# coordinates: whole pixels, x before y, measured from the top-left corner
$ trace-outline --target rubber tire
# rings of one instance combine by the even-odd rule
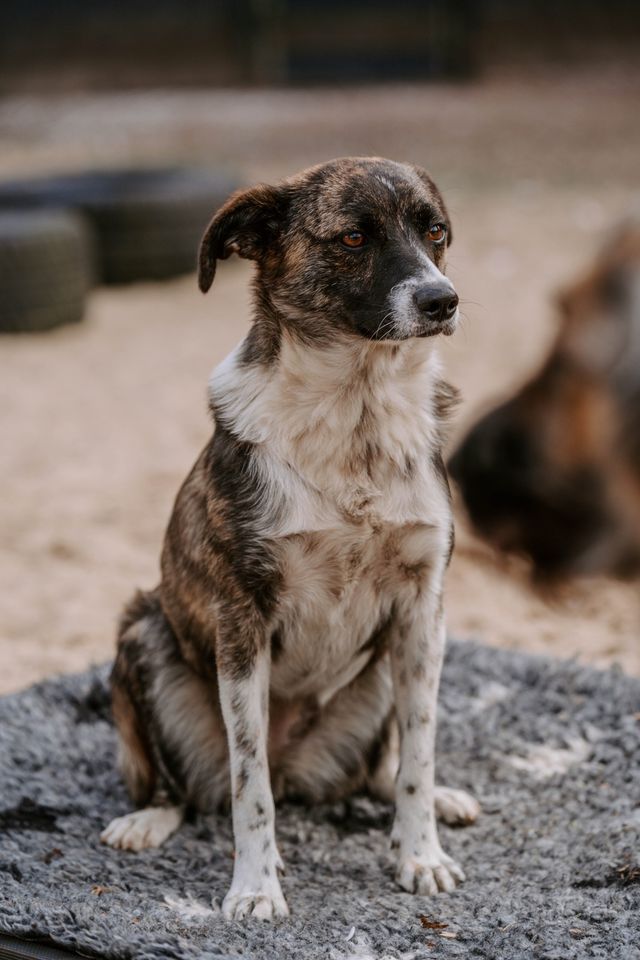
[[[86,297],[93,280],[92,242],[90,230],[80,217],[63,211],[0,211],[0,332],[27,332],[47,330],[66,324],[79,322],[84,314]]]
[[[212,214],[241,183],[230,175],[200,170],[164,168],[160,169],[131,169],[90,172],[43,179],[0,182],[0,207],[67,207],[80,212],[89,220],[96,236],[96,250],[99,281],[110,284],[167,279],[195,270],[199,241]]]

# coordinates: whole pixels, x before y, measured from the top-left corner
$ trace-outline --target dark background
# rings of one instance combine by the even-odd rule
[[[471,78],[499,68],[527,68],[629,60],[636,55],[640,33],[640,5],[632,0],[437,0],[230,0],[58,0],[6,0],[0,7],[0,92],[204,85],[274,85],[458,78]]]

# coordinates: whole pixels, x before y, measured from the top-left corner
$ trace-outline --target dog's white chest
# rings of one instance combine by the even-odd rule
[[[425,586],[430,576],[441,568],[446,534],[434,511],[433,522],[381,523],[364,520],[323,530],[307,531],[285,537],[281,543],[281,557],[283,576],[278,625],[281,653],[272,664],[272,685],[275,692],[284,697],[315,694],[322,702],[353,679],[375,653],[374,637],[388,619],[395,599],[414,595]]]
[[[283,335],[277,364],[269,368],[245,365],[232,355],[214,374],[211,393],[217,416],[227,423],[234,434],[252,445],[252,470],[260,495],[259,533],[282,573],[272,631],[278,635],[271,670],[272,690],[282,698],[313,694],[323,699],[350,681],[372,656],[371,639],[390,615],[394,602],[402,596],[415,596],[431,576],[440,583],[449,544],[450,512],[448,497],[432,456],[440,443],[433,396],[439,373],[437,357],[428,341],[405,342],[395,348],[344,339],[333,345],[311,348]]]

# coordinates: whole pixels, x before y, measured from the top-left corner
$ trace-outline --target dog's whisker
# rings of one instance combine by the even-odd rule
[[[377,339],[383,336],[383,334],[392,329],[395,325],[395,319],[392,314],[387,314],[380,322],[373,335],[373,339]]]

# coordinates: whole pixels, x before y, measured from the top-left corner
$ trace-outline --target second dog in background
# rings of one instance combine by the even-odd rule
[[[483,418],[470,432],[451,461],[451,469],[462,490],[471,518],[478,531],[499,548],[526,554],[538,579],[557,580],[578,574],[603,573],[627,577],[640,574],[640,225],[629,221],[613,233],[592,266],[559,296],[561,322],[554,347],[538,373],[514,396]]]
[[[439,844],[436,813],[450,822],[471,822],[479,812],[477,802],[465,792],[433,786],[437,694],[445,641],[443,578],[454,543],[448,484],[441,454],[446,417],[455,395],[442,379],[435,347],[437,335],[455,331],[459,299],[443,271],[451,229],[443,199],[429,176],[419,168],[380,159],[345,158],[312,168],[278,186],[260,186],[232,197],[213,219],[200,248],[200,286],[206,292],[213,281],[217,262],[233,253],[256,261],[254,325],[246,339],[213,374],[209,395],[216,431],[178,494],[162,555],[162,582],[155,591],[137,595],[123,617],[113,678],[113,705],[121,743],[122,768],[138,811],[115,819],[103,833],[105,843],[134,850],[158,845],[179,826],[188,805],[208,811],[231,797],[235,846],[233,881],[222,908],[228,918],[284,916],[288,913],[278,874],[281,864],[275,836],[274,797],[295,796],[314,802],[366,790],[396,802],[392,841],[398,883],[406,890],[426,894],[452,890],[464,875]]]

